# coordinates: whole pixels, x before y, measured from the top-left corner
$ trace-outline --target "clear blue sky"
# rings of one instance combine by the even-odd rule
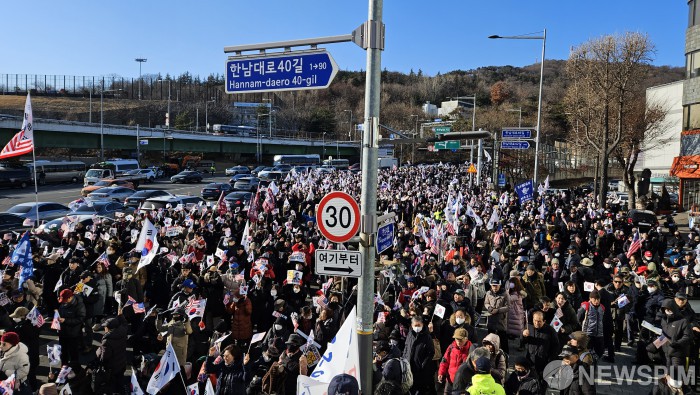
[[[178,75],[186,71],[202,76],[225,71],[223,46],[347,34],[367,19],[367,0],[284,0],[250,1],[228,0],[176,1],[151,0],[87,1],[26,0],[3,2],[3,16],[0,28],[1,44],[0,73],[78,75],[119,75],[125,77],[138,77],[138,65],[133,58],[146,57],[143,74],[162,72]],[[386,25],[386,49],[382,56],[382,67],[394,71],[422,70],[426,74],[496,65],[522,66],[534,63],[540,56],[541,41],[488,40],[490,34],[513,35],[548,30],[547,59],[566,59],[571,47],[599,35],[636,31],[648,33],[657,50],[655,65],[684,66],[684,38],[687,25],[687,6],[684,0],[641,0],[637,1],[603,0],[576,1],[560,0],[511,0],[489,1],[461,0],[424,1],[410,0],[385,0],[384,5],[384,21]],[[342,70],[365,69],[365,53],[351,42],[327,46]]]

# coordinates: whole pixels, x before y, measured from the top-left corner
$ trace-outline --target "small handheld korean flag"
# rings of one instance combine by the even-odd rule
[[[434,314],[442,319],[444,318],[444,315],[446,311],[446,308],[443,306],[439,304],[437,304],[435,305]]]
[[[147,385],[147,392],[152,395],[156,394],[170,381],[177,376],[180,371],[180,366],[173,348],[169,342],[166,347],[166,350],[161,359]]]
[[[56,309],[51,325],[51,329],[57,330],[60,331],[61,329],[60,318],[61,318],[58,311]]]
[[[555,316],[552,321],[551,324],[557,334],[563,325],[562,321],[557,317]]]
[[[61,364],[61,346],[58,344],[54,344],[53,346],[48,344],[47,349],[47,356],[49,360],[49,365],[52,366],[60,366]]]
[[[144,395],[144,393],[140,387],[135,372],[132,367],[131,379],[130,384],[130,395]]]

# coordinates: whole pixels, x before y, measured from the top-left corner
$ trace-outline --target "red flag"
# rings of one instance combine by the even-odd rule
[[[217,203],[219,215],[222,216],[226,214],[228,210],[227,207],[226,203],[224,199],[224,193],[222,190],[222,192],[219,199]]]

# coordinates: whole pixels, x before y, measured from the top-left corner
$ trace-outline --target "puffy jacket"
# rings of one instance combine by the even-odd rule
[[[661,321],[661,326],[664,334],[668,337],[669,341],[662,348],[667,357],[679,357],[684,358],[688,356],[688,352],[692,339],[691,329],[685,317],[678,312],[677,306],[674,300],[668,299],[663,302],[662,309],[669,309],[673,311],[672,315],[664,317]]]
[[[440,362],[438,373],[438,375],[442,375],[449,374],[449,381],[453,384],[456,373],[463,362],[468,361],[469,351],[472,346],[471,342],[467,340],[463,347],[459,347],[456,342],[454,342],[448,346]]]
[[[588,379],[580,380],[580,370],[589,371],[590,365],[586,364],[579,360],[576,364],[572,366],[573,372],[573,379],[569,387],[561,391],[560,390],[560,395],[596,395],[596,390],[595,386],[590,383]]]
[[[494,345],[494,353],[492,353],[490,357],[491,365],[491,374],[495,380],[499,383],[504,383],[507,370],[507,363],[506,358],[504,352],[500,348],[500,339],[498,335],[492,333],[485,336],[482,342],[488,342]]]
[[[592,337],[602,337],[604,329],[604,317],[605,307],[601,304],[595,306],[586,301],[581,304],[581,308],[579,309],[577,314],[579,322],[581,323],[582,331]]]
[[[528,307],[531,307],[540,302],[541,297],[546,295],[546,290],[544,282],[543,276],[540,272],[535,272],[533,276],[524,275],[522,278],[523,284],[527,293],[527,296],[525,302]]]
[[[61,304],[58,310],[61,318],[64,318],[64,322],[61,323],[61,328],[60,333],[63,337],[78,338],[82,336],[82,327],[86,317],[86,310],[80,295],[75,294],[71,302]]]
[[[186,362],[189,336],[193,331],[189,321],[186,317],[184,321],[178,321],[172,320],[166,323],[164,323],[159,320],[156,321],[156,327],[159,332],[167,331],[166,335],[174,350],[180,365],[184,366]]]
[[[252,309],[252,303],[247,297],[245,298],[241,298],[236,302],[232,302],[226,306],[226,310],[231,314],[231,335],[232,339],[241,340],[249,340],[252,336],[253,332],[251,319]]]
[[[14,374],[17,381],[21,383],[25,381],[29,372],[30,364],[28,354],[28,349],[26,345],[20,342],[8,350],[0,360],[0,370],[8,377]]]
[[[545,322],[542,328],[537,329],[532,325],[528,325],[529,336],[524,337],[527,358],[534,364],[538,371],[546,365],[550,361],[556,359],[559,351],[559,344],[558,337],[553,328]]]
[[[496,383],[491,375],[487,374],[477,374],[472,377],[472,384],[467,391],[470,395],[505,395],[505,391],[502,385]]]
[[[516,372],[511,373],[504,386],[508,394],[529,395],[538,395],[541,393],[539,381],[535,373],[531,369],[523,379],[519,378]]]
[[[491,290],[488,291],[485,297],[484,307],[489,312],[490,316],[488,317],[487,328],[491,331],[506,331],[507,319],[509,308],[509,299],[507,293],[501,288],[498,293],[495,293]]]
[[[98,299],[94,306],[94,311],[95,315],[102,315],[104,312],[105,305],[107,298],[112,297],[113,293],[113,285],[112,278],[110,274],[105,272],[105,275],[97,275],[95,279],[97,287],[93,292],[98,295]]]
[[[418,383],[424,380],[433,380],[433,376],[435,367],[433,361],[433,357],[435,352],[432,339],[427,330],[425,325],[420,333],[411,330],[407,336],[403,352],[403,357],[409,361],[414,378],[414,383]]]
[[[522,293],[525,293],[523,290],[521,294],[516,292],[509,293],[509,300],[510,308],[507,321],[507,334],[518,337],[521,335],[524,328],[525,317]]]
[[[246,393],[246,376],[242,360],[235,361],[229,366],[222,361],[218,364],[214,363],[215,358],[211,357],[207,357],[207,361],[206,365],[208,374],[209,373],[215,374],[217,376],[216,395],[238,394],[242,394]]]
[[[126,366],[127,362],[126,354],[127,344],[128,323],[122,314],[117,317],[119,322],[119,326],[104,334],[98,352],[98,356],[100,359],[103,367],[117,371],[123,370]]]
[[[580,324],[577,316],[577,312],[569,302],[564,302],[566,303],[562,306],[560,308],[563,314],[560,318],[560,320],[563,324],[561,331],[565,334],[569,334],[580,329]],[[549,324],[546,321],[545,324]]]

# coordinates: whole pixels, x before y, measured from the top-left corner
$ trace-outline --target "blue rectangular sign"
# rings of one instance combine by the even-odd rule
[[[378,254],[382,253],[393,245],[394,231],[394,223],[390,223],[378,228],[377,235],[376,249]]]
[[[501,173],[499,173],[498,176],[498,186],[500,187],[504,187],[506,184],[506,179],[505,174]]]
[[[502,132],[502,138],[506,139],[507,138],[531,138],[532,134],[532,130],[516,129],[503,129]]]
[[[271,55],[258,57],[232,58],[226,61],[225,84],[226,93],[246,93],[295,90],[320,89],[328,87],[337,73],[337,65],[329,53],[325,51],[315,51],[294,54]]]
[[[501,149],[519,149],[521,150],[528,149],[530,146],[528,141],[520,141],[515,140],[511,141],[502,141],[501,144]]]
[[[516,191],[518,195],[521,205],[529,201],[533,200],[534,191],[533,180],[529,180],[517,185],[516,186]]]

